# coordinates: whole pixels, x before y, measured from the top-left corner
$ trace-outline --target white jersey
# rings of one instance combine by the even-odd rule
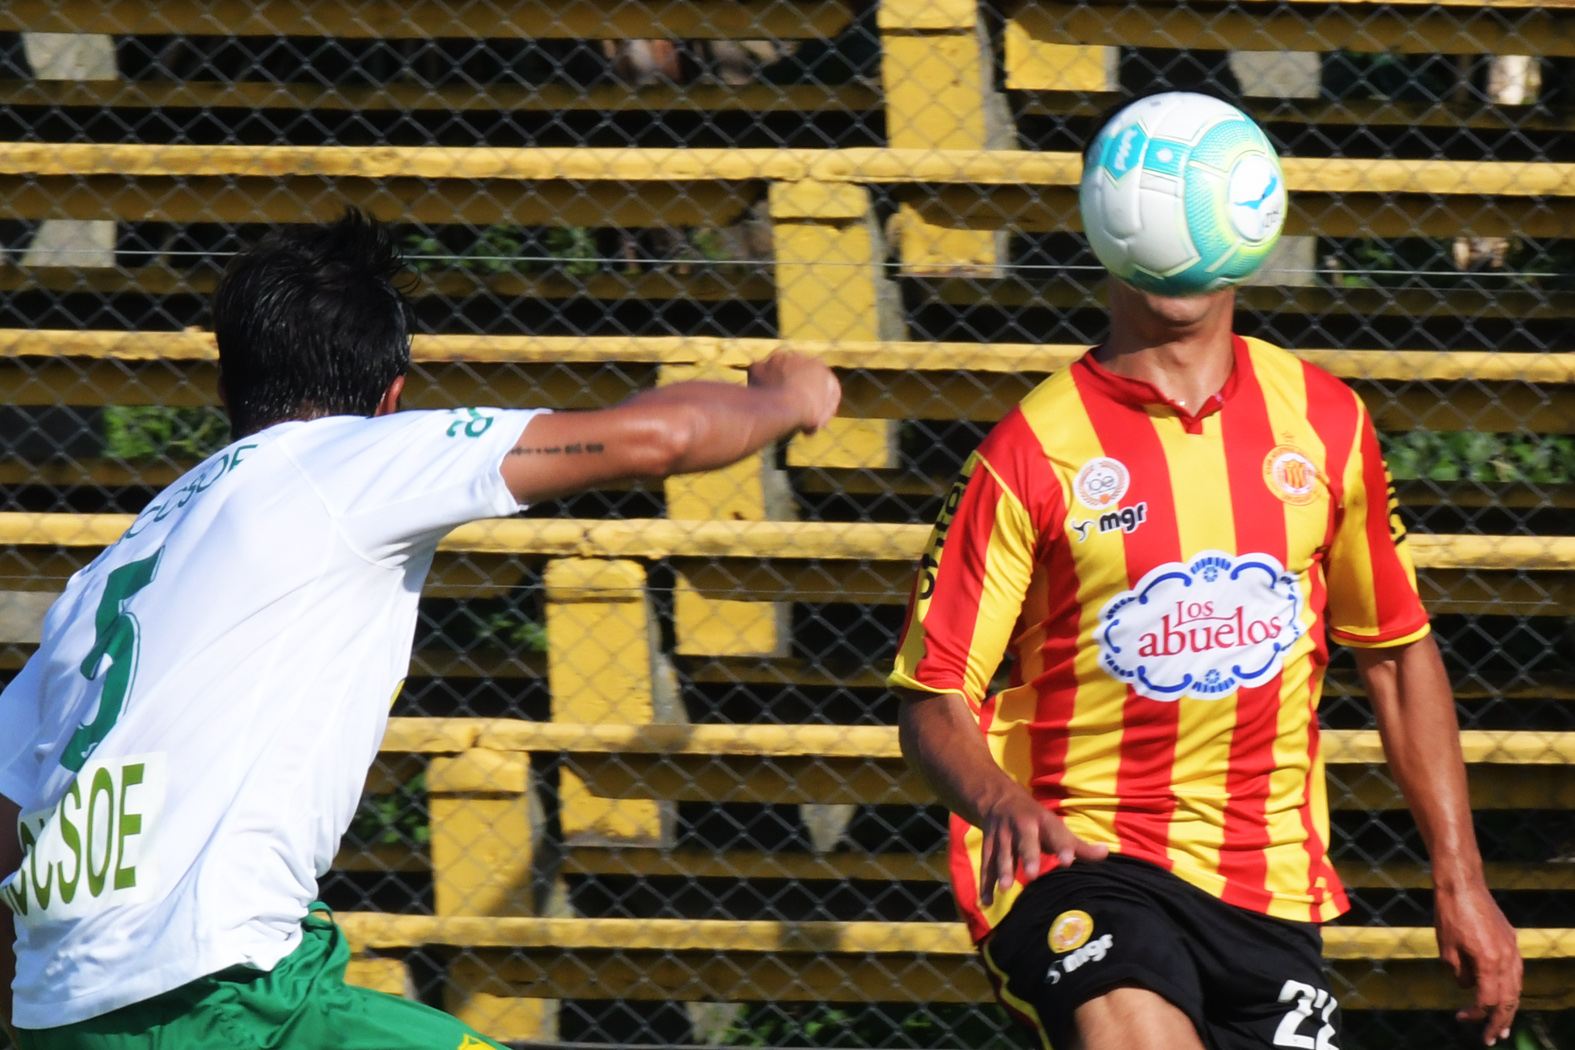
[[[409,665],[420,592],[440,538],[457,524],[520,510],[501,478],[500,464],[535,412],[466,409],[453,412],[415,411],[375,418],[341,417],[280,424],[228,446],[171,486],[141,513],[122,539],[73,577],[46,617],[41,647],[0,697],[0,793],[20,805],[24,864],[0,889],[17,922],[16,1026],[23,1029],[55,1027],[101,1015],[237,964],[269,970],[297,946],[302,918],[351,821],[385,729],[389,707]]]

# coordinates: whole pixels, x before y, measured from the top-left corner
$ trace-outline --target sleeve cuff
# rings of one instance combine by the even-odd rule
[[[1394,647],[1411,644],[1427,636],[1431,631],[1431,622],[1425,622],[1419,627],[1408,630],[1403,630],[1364,636],[1330,628],[1329,634],[1332,639],[1347,647],[1364,649]]]
[[[503,414],[517,419],[523,417],[519,431],[508,438],[498,454],[498,469],[492,472],[490,483],[494,486],[493,497],[493,513],[498,517],[509,517],[527,509],[529,505],[518,501],[503,480],[502,464],[535,419],[552,414],[550,409],[520,409],[514,410],[504,410]],[[513,427],[504,427],[502,433],[506,436]]]
[[[959,684],[933,684],[921,682],[901,670],[893,670],[886,680],[886,686],[893,688],[903,688],[935,694],[958,693],[967,696],[965,689]]]

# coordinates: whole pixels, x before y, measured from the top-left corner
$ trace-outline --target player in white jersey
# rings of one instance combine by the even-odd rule
[[[440,538],[456,525],[607,483],[722,467],[790,434],[823,426],[836,410],[841,390],[829,369],[810,359],[781,353],[753,367],[748,385],[693,382],[646,391],[609,410],[564,413],[485,408],[396,412],[409,360],[409,310],[394,285],[401,264],[389,231],[352,212],[337,224],[278,231],[233,260],[214,300],[222,386],[236,439],[155,498],[116,544],[72,578],[46,618],[40,648],[0,697],[0,893],[16,921],[0,935],[0,1010],[24,1050],[129,1050],[159,1046],[450,1050],[480,1037],[440,1011],[343,984],[347,948],[338,928],[308,911],[352,816],[410,657],[420,592]]]

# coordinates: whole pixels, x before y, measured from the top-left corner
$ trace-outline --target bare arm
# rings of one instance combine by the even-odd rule
[[[980,734],[978,724],[961,693],[934,694],[897,689],[902,703],[899,714],[899,737],[904,757],[949,810],[983,831],[980,896],[983,903],[992,903],[998,885],[1003,891],[1012,885],[1019,862],[1028,880],[1038,876],[1043,853],[1056,854],[1062,864],[1071,864],[1075,859],[1098,860],[1109,854],[1106,846],[1085,843],[998,766]]]
[[[11,1024],[12,1012],[12,984],[15,974],[14,940],[15,936],[14,918],[8,909],[0,905],[0,1023],[4,1024],[14,1046],[21,1045]],[[22,850],[17,832],[19,807],[9,799],[0,795],[0,881],[16,871],[22,864]]]
[[[500,468],[505,482],[520,503],[534,503],[617,481],[655,478],[721,468],[798,431],[813,432],[833,417],[840,399],[840,386],[829,368],[810,358],[781,352],[750,368],[748,386],[702,381],[679,383],[644,392],[611,409],[553,414],[533,419]]]
[[[1355,650],[1358,667],[1374,709],[1390,769],[1418,825],[1431,857],[1435,894],[1435,917],[1440,953],[1462,987],[1476,987],[1476,1006],[1458,1014],[1462,1020],[1487,1020],[1483,1039],[1488,1046],[1509,1035],[1521,991],[1522,965],[1515,934],[1488,891],[1473,827],[1458,725],[1451,689],[1434,639],[1430,636],[1406,646]]]

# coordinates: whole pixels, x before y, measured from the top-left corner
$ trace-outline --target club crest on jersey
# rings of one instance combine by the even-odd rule
[[[1272,493],[1284,502],[1296,506],[1304,506],[1312,503],[1317,497],[1318,468],[1309,456],[1294,445],[1280,443],[1268,452],[1263,463],[1263,473],[1265,482]]]
[[[1068,910],[1058,915],[1051,924],[1048,935],[1049,946],[1056,953],[1065,953],[1081,947],[1091,936],[1094,926],[1092,918],[1085,910]]]
[[[1298,580],[1271,555],[1256,553],[1235,556],[1219,551],[1202,551],[1188,561],[1163,564],[1146,573],[1136,586],[1115,596],[1101,610],[1097,638],[1102,668],[1141,695],[1159,701],[1223,698],[1245,687],[1262,684],[1278,674],[1288,651],[1305,632],[1301,619],[1304,604]]]
[[[1116,507],[1129,489],[1131,478],[1128,469],[1118,460],[1108,457],[1096,457],[1084,463],[1073,478],[1072,487],[1076,500],[1091,510],[1100,511]]]

